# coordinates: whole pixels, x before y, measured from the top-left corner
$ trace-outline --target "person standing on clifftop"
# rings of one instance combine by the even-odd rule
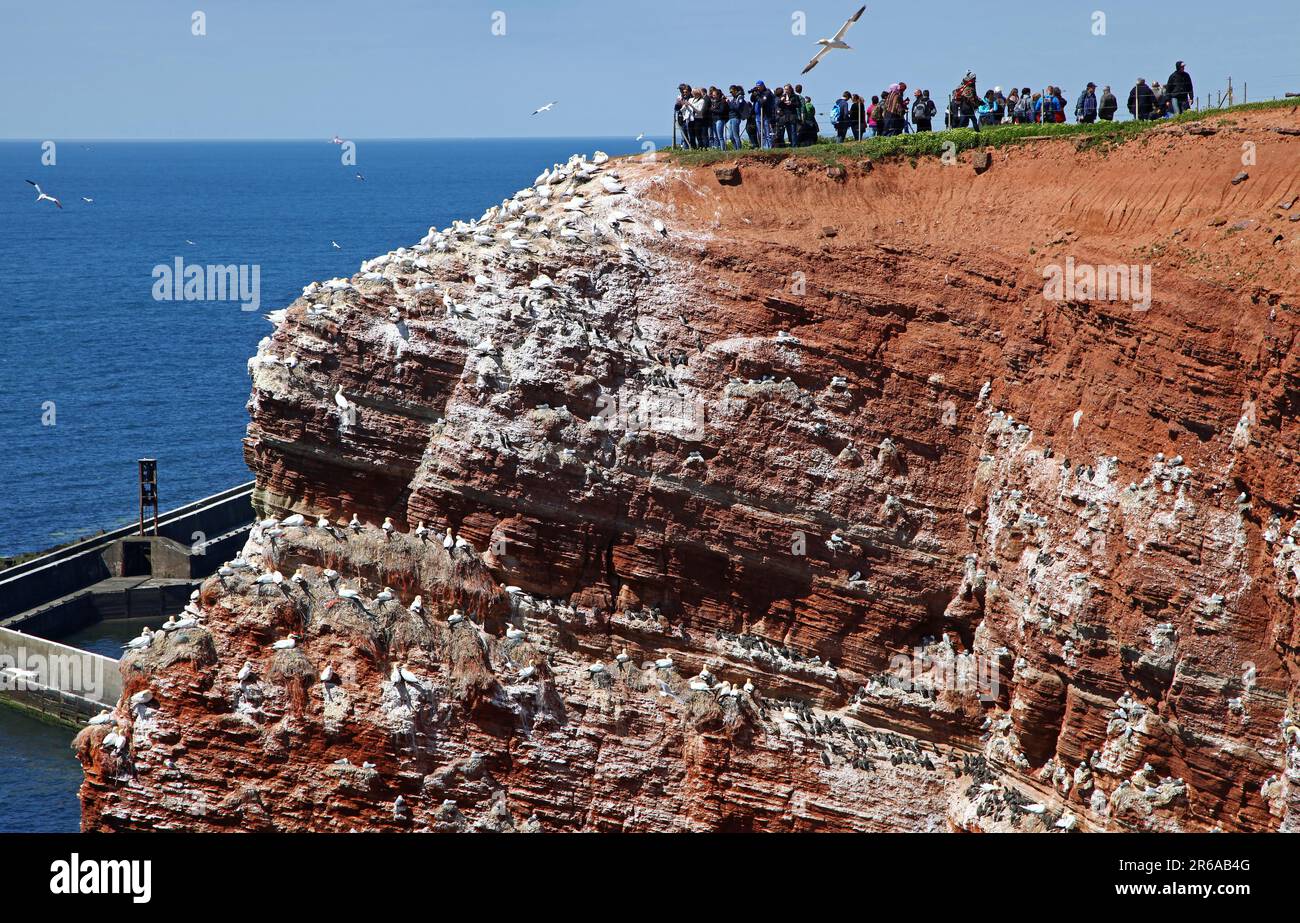
[[[953,93],[952,107],[955,115],[955,123],[952,127],[959,128],[968,126],[979,132],[979,122],[976,114],[979,104],[979,98],[976,86],[976,77],[974,73],[968,72],[957,89]]]
[[[727,135],[735,150],[739,151],[742,145],[741,134],[741,123],[747,124],[752,120],[753,106],[745,96],[743,89],[740,85],[733,85],[729,88],[730,96],[727,102],[728,119],[727,124]]]
[[[928,90],[923,91],[919,89],[915,91],[912,107],[912,120],[916,133],[932,131],[932,119],[937,112],[935,105],[931,99]]]
[[[1118,109],[1118,102],[1109,85],[1103,87],[1099,103],[1098,115],[1101,120],[1106,121],[1113,121],[1115,115]]]
[[[691,146],[690,132],[688,127],[689,115],[688,111],[691,98],[691,86],[684,83],[679,85],[679,94],[674,103],[674,117],[682,138],[683,145],[687,147]]]
[[[1192,79],[1185,69],[1184,62],[1178,61],[1175,66],[1175,70],[1169,77],[1166,83],[1166,91],[1171,102],[1172,114],[1176,116],[1189,110],[1194,93]]]
[[[762,148],[772,148],[774,141],[774,137],[776,114],[776,103],[774,93],[768,89],[763,81],[758,81],[755,86],[750,92],[751,100],[754,106],[757,132],[759,137],[759,142]]]
[[[1096,87],[1095,83],[1089,82],[1076,103],[1075,114],[1077,121],[1081,124],[1091,124],[1097,120],[1098,103],[1095,91]]]
[[[1147,85],[1144,78],[1138,78],[1136,83],[1129,95],[1127,107],[1129,112],[1138,120],[1148,120],[1154,117],[1156,99],[1151,87]]]

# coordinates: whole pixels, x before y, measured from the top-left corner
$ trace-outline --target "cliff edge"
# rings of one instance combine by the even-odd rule
[[[127,656],[117,722],[79,735],[85,830],[1281,830],[1300,823],[1300,750],[1292,749],[1300,566],[1297,481],[1300,212],[1300,115],[1288,107],[1157,128],[1119,146],[1079,150],[1067,139],[1000,149],[976,172],[970,157],[827,167],[805,159],[741,163],[735,176],[672,161],[572,159],[488,213],[368,262],[354,277],[312,285],[282,313],[254,359],[246,453],[263,517],[235,568],[204,583],[199,621]],[[1130,282],[1122,298],[1098,299],[1102,279]]]

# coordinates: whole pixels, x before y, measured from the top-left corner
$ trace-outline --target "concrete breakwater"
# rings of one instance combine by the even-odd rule
[[[248,482],[160,515],[156,534],[138,535],[136,527],[128,527],[64,547],[0,572],[0,699],[55,719],[77,722],[115,704],[121,693],[121,678],[116,659],[57,643],[56,639],[102,620],[166,617],[181,611],[195,586],[241,548],[252,522],[252,483]]]

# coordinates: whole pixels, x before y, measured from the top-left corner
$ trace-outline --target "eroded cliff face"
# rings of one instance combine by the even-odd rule
[[[997,152],[989,172],[932,161],[849,167],[845,176],[806,161],[741,165],[740,185],[720,185],[711,169],[642,162],[570,163],[485,216],[368,263],[354,278],[308,287],[250,363],[253,384],[246,452],[266,517],[306,514],[304,526],[258,526],[243,555],[251,566],[207,581],[197,605],[203,620],[127,657],[120,746],[104,747],[105,726],[80,735],[85,829],[464,830],[1276,830],[1300,823],[1300,750],[1290,750],[1300,558],[1297,521],[1297,265],[1300,164],[1293,109],[1228,118],[1210,135],[1170,126],[1108,151],[1049,141]],[[1044,298],[1044,267],[1150,265],[1152,303]],[[1255,145],[1249,180],[1233,184],[1246,140]],[[278,569],[284,584],[254,582]]]

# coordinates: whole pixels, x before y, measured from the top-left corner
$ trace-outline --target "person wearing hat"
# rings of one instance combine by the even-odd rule
[[[767,88],[764,81],[759,80],[750,91],[750,100],[754,107],[754,114],[759,144],[762,148],[769,148],[773,146],[776,112],[776,101],[775,96],[771,90]]]
[[[1096,86],[1094,82],[1089,82],[1077,101],[1074,112],[1077,121],[1081,124],[1091,124],[1096,121],[1098,113],[1098,101],[1096,95]]]
[[[1183,61],[1177,61],[1173,72],[1167,80],[1165,90],[1170,101],[1172,114],[1176,116],[1190,109],[1191,100],[1193,96],[1193,85],[1191,77],[1186,71]]]

